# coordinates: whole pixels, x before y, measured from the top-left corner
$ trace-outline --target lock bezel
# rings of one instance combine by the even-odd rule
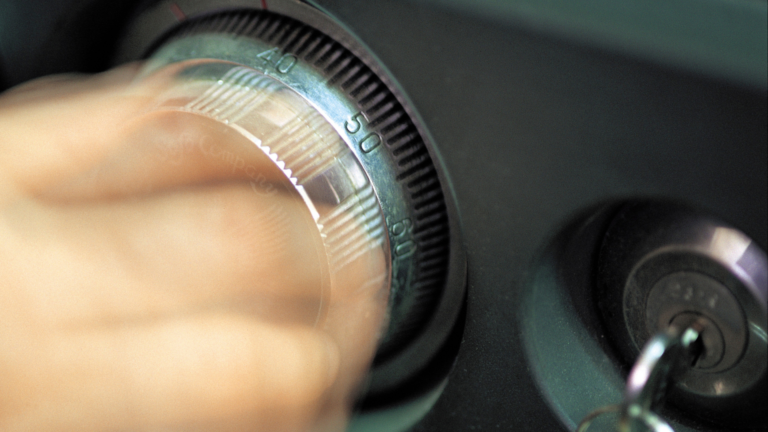
[[[723,424],[736,419],[749,423],[745,413],[760,412],[756,407],[765,402],[768,385],[768,344],[765,336],[768,326],[766,273],[768,265],[765,254],[757,244],[741,232],[707,213],[676,203],[660,200],[638,200],[626,204],[617,212],[605,234],[599,254],[597,285],[595,296],[608,338],[626,363],[631,364],[654,330],[648,327],[648,297],[656,283],[672,273],[688,272],[712,279],[727,289],[741,308],[741,314],[726,319],[743,320],[743,328],[747,333],[743,351],[731,354],[737,358],[729,367],[711,370],[691,368],[682,375],[670,393],[670,402],[685,412]],[[709,312],[692,304],[688,311],[706,316]],[[739,351],[738,342],[733,347]]]

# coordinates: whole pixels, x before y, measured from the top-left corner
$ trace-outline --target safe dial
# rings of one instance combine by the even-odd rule
[[[445,178],[432,159],[428,135],[388,76],[354,39],[322,14],[301,3],[285,2],[283,14],[253,9],[224,11],[212,4],[209,13],[194,2],[161,3],[143,15],[128,34],[120,60],[148,57],[143,76],[173,75],[173,83],[159,97],[161,107],[208,117],[236,130],[264,152],[289,179],[311,213],[324,244],[328,273],[328,291],[333,292],[334,278],[356,257],[378,248],[388,257],[387,273],[373,278],[389,284],[388,325],[381,337],[369,385],[370,393],[387,393],[421,374],[441,349],[453,331],[463,303],[464,264],[451,196],[444,193]],[[182,12],[197,7],[199,13],[196,17]],[[344,40],[343,44],[326,33]],[[300,16],[302,21],[284,15]]]

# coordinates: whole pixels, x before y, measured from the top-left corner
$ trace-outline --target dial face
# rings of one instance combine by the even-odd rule
[[[302,145],[297,139],[280,149],[256,136],[262,149],[285,168],[314,216],[322,235],[332,232],[326,244],[331,269],[368,248],[384,247],[389,258],[388,273],[383,277],[389,285],[389,324],[379,344],[371,389],[385,391],[417,375],[434,357],[452,331],[463,302],[464,262],[457,248],[457,229],[449,214],[440,174],[432,161],[421,125],[414,120],[401,95],[394,93],[388,79],[373,70],[382,70],[316,28],[283,15],[257,10],[240,10],[185,18],[182,23],[153,33],[163,35],[148,43],[146,74],[195,62],[195,69],[186,70],[187,78],[194,75],[199,86],[195,101],[185,100],[185,109],[214,118],[255,137],[254,131],[243,125],[254,110],[259,87],[272,82],[315,117],[300,116],[307,125],[316,121],[331,130],[336,143],[322,148]],[[366,228],[366,239],[345,238],[343,222],[350,218],[329,221],[337,207]],[[317,169],[302,170],[301,166],[311,166]]]
[[[279,82],[253,69],[234,63],[205,59],[176,62],[155,71],[147,68],[143,81],[162,89],[156,97],[154,110],[160,113],[193,116],[185,123],[189,125],[214,121],[231,133],[218,139],[191,138],[177,152],[181,158],[190,153],[198,153],[202,157],[226,165],[231,176],[247,183],[252,193],[261,196],[276,196],[301,202],[312,222],[316,232],[285,239],[310,247],[324,264],[318,284],[320,304],[316,306],[315,325],[321,324],[331,298],[339,301],[349,289],[376,293],[389,290],[390,263],[385,224],[369,180],[354,156],[336,132],[316,110],[292,90]],[[291,246],[286,244],[267,247],[280,253]],[[254,152],[261,153],[267,162],[255,163]],[[238,139],[246,144],[231,145]],[[311,240],[320,238],[321,247]]]

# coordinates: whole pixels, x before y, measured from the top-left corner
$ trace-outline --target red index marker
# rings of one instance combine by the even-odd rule
[[[170,5],[170,9],[171,11],[177,19],[178,21],[182,21],[186,20],[186,16],[177,3],[171,3]],[[264,3],[264,0],[262,0],[262,3]]]

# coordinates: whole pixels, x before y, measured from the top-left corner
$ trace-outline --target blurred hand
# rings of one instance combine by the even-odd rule
[[[323,289],[323,261],[319,236],[308,211],[279,170],[255,146],[223,124],[192,114],[152,110],[157,84],[129,85],[137,70],[135,65],[90,78],[50,77],[16,88],[0,97],[0,367],[0,431],[327,431],[344,429],[355,394],[370,364],[385,314],[386,293],[365,279],[385,266],[383,256],[365,255],[346,270],[344,286]],[[233,156],[239,162],[249,170],[233,169]]]

